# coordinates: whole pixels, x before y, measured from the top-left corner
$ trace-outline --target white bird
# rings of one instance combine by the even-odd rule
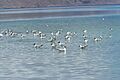
[[[87,30],[83,30],[83,33],[87,33]]]
[[[102,40],[102,36],[98,36],[100,37],[94,37],[94,41],[97,42]]]
[[[67,32],[66,35],[71,36],[72,34],[72,32]]]
[[[87,32],[87,30],[83,30],[83,35],[81,36],[85,39],[88,37]]]
[[[103,21],[106,19],[102,18]]]
[[[60,31],[58,31],[54,34],[57,36],[61,35],[60,34]]]
[[[84,44],[88,44],[88,39],[84,39]]]
[[[43,33],[41,31],[37,32],[38,31],[34,30],[32,32],[34,36],[39,36]]]
[[[16,33],[13,33],[12,32],[11,37],[15,37],[19,34]]]
[[[66,35],[65,37],[65,41],[66,40],[70,42],[71,38],[71,36]]]
[[[80,49],[84,49],[89,46],[87,45],[89,44],[83,44],[85,45],[79,45]]]
[[[26,35],[21,33],[20,36],[22,38],[26,37]]]
[[[85,40],[88,36],[86,34],[83,34],[82,36]]]
[[[37,30],[32,30],[32,33],[35,34],[37,33]]]
[[[66,43],[61,43],[59,40],[58,42],[58,46],[66,46]]]
[[[29,34],[29,32],[30,31],[26,30],[26,34]]]
[[[109,34],[109,38],[113,37],[111,36],[113,35]]]
[[[50,25],[46,24],[47,27]]]
[[[67,51],[66,46],[62,46],[62,47],[55,48],[60,52],[64,52],[65,55],[66,53],[66,49]]]
[[[55,42],[54,42],[52,43],[51,44],[52,48],[56,49],[56,45],[57,46]]]
[[[66,34],[67,36],[71,36],[71,37],[77,34],[75,33],[77,32],[67,32]]]
[[[54,35],[53,37],[49,37],[51,38],[47,41],[50,42],[55,42],[56,41],[56,37]]]
[[[3,37],[5,35],[1,34],[0,33],[0,37]]]
[[[114,29],[110,28],[109,27],[109,31],[112,31]]]
[[[39,35],[41,39],[42,39],[46,38],[46,34],[41,33],[40,35]]]
[[[54,36],[54,33],[52,31],[51,35]]]
[[[34,43],[33,46],[35,48],[39,48],[43,47],[43,44],[37,45],[39,44]]]

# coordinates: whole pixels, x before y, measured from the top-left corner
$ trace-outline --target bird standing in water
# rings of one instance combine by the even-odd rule
[[[43,47],[43,44],[39,44],[41,45],[34,43],[33,46],[35,48],[39,48]]]

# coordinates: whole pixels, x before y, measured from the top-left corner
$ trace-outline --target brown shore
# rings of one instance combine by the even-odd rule
[[[57,7],[61,6],[65,7],[70,6],[74,6],[89,5],[99,5],[108,4],[106,5],[115,4],[120,4],[120,0],[0,0],[0,8],[35,8],[50,7],[56,7],[57,5]]]

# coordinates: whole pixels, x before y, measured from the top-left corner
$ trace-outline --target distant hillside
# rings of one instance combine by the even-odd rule
[[[37,8],[41,7],[56,6],[74,6],[85,5],[89,5],[104,4],[120,4],[120,0],[0,0],[0,8]]]

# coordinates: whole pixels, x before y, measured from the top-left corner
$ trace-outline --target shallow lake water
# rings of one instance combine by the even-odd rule
[[[10,29],[14,31],[15,32],[25,34],[25,37],[21,38],[22,37],[9,37],[5,36],[0,38],[0,80],[119,80],[120,78],[120,36],[119,38],[120,34],[119,35],[120,29],[120,15],[114,15],[110,14],[112,15],[84,16],[79,16],[52,18],[44,18],[29,20],[7,21],[0,21],[0,31],[7,30],[5,29]],[[67,43],[67,51],[65,55],[64,52],[59,53],[57,50],[53,50],[51,47],[50,43],[46,42],[49,37],[51,32],[55,32],[61,29],[62,29],[62,33],[58,36],[58,41],[64,42],[64,36],[68,31],[72,32],[76,32],[76,36],[75,34],[71,39],[71,41]],[[82,35],[83,30],[87,30],[88,40],[88,46],[86,49],[82,50],[78,47],[83,40]],[[26,34],[26,30],[30,31],[34,30],[38,30],[46,34],[47,35],[47,39],[41,39],[32,35],[32,33]],[[45,45],[40,49],[36,49],[33,47],[33,43],[41,43]],[[94,36],[101,36],[99,35],[103,36],[102,40],[98,42],[94,42],[94,39],[93,41]],[[109,31],[110,28],[114,30]]]

